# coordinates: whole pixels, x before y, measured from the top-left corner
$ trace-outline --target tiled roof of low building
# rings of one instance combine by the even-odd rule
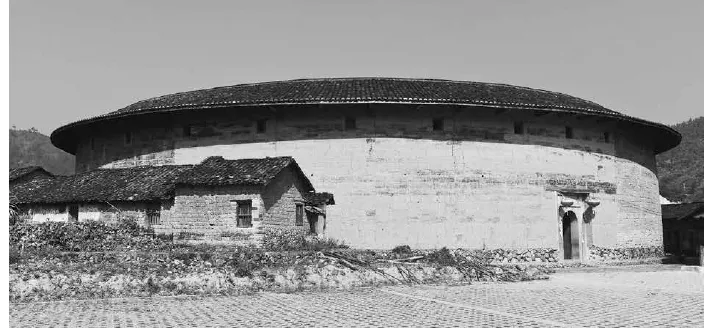
[[[320,192],[318,193],[314,192],[310,192],[303,195],[305,202],[315,205],[319,205],[323,204],[330,205],[334,205],[335,203],[334,198],[332,193],[324,192]]]
[[[85,202],[126,201],[143,201],[169,198],[174,187],[176,179],[180,174],[189,170],[193,166],[150,166],[143,167],[108,169],[97,169],[73,175],[55,177],[46,183],[31,181],[16,186],[10,190],[17,197],[18,203],[52,203]]]
[[[662,215],[663,219],[677,219],[675,220],[687,219],[697,214],[704,213],[704,202],[695,202],[691,203],[673,204],[668,204],[662,205]]]
[[[167,112],[191,109],[200,109],[251,106],[267,106],[313,104],[355,104],[378,103],[415,104],[438,104],[537,110],[599,116],[628,121],[662,130],[668,141],[662,147],[668,149],[679,143],[680,135],[671,128],[664,125],[628,116],[606,108],[596,103],[561,93],[504,84],[449,80],[370,77],[372,78],[336,78],[304,79],[235,85],[170,94],[140,101],[115,111],[69,124],[54,131],[51,136],[52,142],[58,147],[71,152],[73,147],[69,141],[74,135],[69,131],[78,126],[83,126],[96,122],[148,113]]]
[[[42,168],[43,167],[37,166],[28,166],[26,167],[22,167],[18,168],[10,169],[9,174],[9,181],[11,182],[18,179],[35,172],[40,172],[46,175],[47,176],[52,176],[52,174]]]
[[[225,160],[223,157],[217,156],[206,158],[201,164],[195,166],[185,174],[180,175],[176,183],[188,185],[259,185],[263,186],[268,184],[272,180],[285,168],[292,164],[296,170],[300,170],[293,157],[272,157],[253,159]],[[312,190],[312,186],[306,177],[306,182]],[[301,170],[300,174],[305,177]]]
[[[173,165],[110,169],[98,169],[69,176],[59,176],[48,179],[34,179],[11,187],[10,193],[15,197],[18,203],[82,203],[116,201],[151,201],[172,198],[175,187],[180,184],[216,186],[229,185],[267,185],[280,171],[289,166],[297,170],[311,191],[312,186],[292,157],[281,157],[257,159],[225,160],[221,158],[210,157],[198,165]]]

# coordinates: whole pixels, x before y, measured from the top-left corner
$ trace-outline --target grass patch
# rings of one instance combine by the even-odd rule
[[[302,231],[293,230],[266,229],[262,241],[262,249],[269,251],[320,251],[338,249],[346,249],[350,247],[346,243],[330,238],[323,238],[309,235]]]

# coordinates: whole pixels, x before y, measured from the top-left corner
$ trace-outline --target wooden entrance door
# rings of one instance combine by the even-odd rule
[[[580,253],[579,249],[578,222],[577,218],[574,212],[570,211],[564,214],[562,219],[563,239],[563,247],[564,259],[579,259],[579,255]]]

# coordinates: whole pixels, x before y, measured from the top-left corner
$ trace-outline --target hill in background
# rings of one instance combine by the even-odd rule
[[[683,202],[704,201],[704,116],[671,126],[676,130],[683,135],[682,143],[678,147],[656,156],[661,195],[672,201]]]
[[[10,129],[9,146],[9,165],[10,169],[19,167],[32,166],[41,166],[48,171],[54,174],[63,175],[73,174],[75,167],[75,156],[65,152],[55,147],[50,141],[49,137],[40,133],[36,129],[32,128],[28,130]]]

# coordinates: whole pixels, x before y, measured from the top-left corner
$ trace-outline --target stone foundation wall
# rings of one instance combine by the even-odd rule
[[[521,250],[509,249],[475,250],[455,250],[461,254],[472,255],[480,254],[484,258],[488,259],[491,263],[498,264],[523,263],[554,263],[563,261],[559,256],[557,249],[543,248],[537,248],[535,249],[525,249]],[[664,254],[662,247],[657,246],[649,247],[615,248],[607,248],[595,246],[590,246],[589,251],[589,259],[583,262],[622,261],[645,259],[662,258]]]
[[[606,248],[595,246],[591,246],[589,249],[589,261],[615,261],[639,259],[654,258],[662,258],[664,255],[663,246],[643,247],[619,248]]]

